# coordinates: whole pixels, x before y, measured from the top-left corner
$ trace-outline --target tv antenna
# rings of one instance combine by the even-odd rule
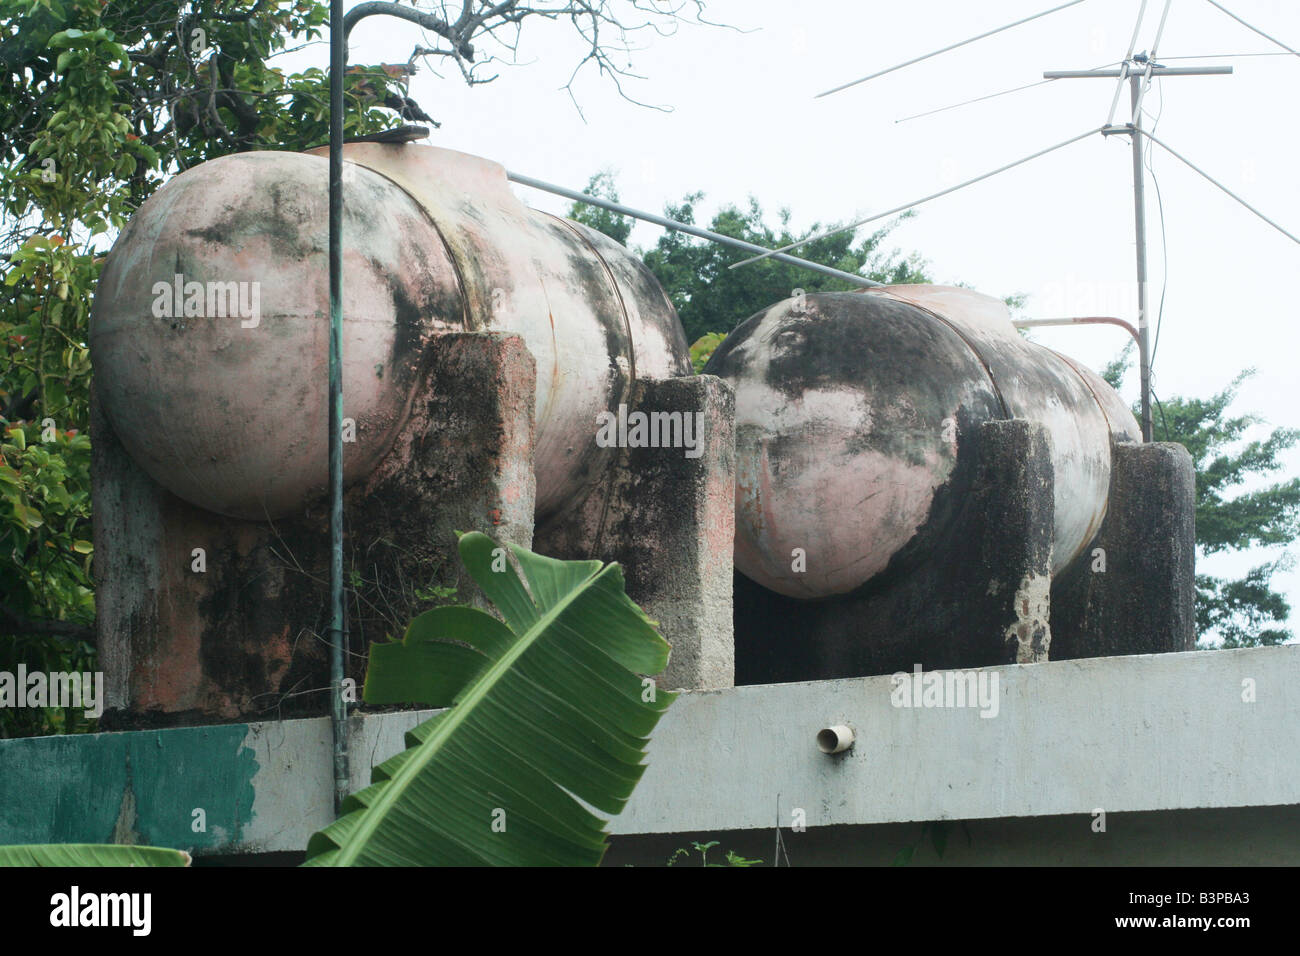
[[[974,184],[1099,133],[1103,136],[1129,135],[1132,147],[1138,301],[1137,338],[1139,349],[1141,431],[1144,442],[1152,440],[1151,401],[1151,371],[1147,293],[1144,140],[1156,144],[1295,243],[1300,239],[1142,126],[1142,102],[1155,77],[1232,74],[1233,67],[1220,65],[1178,67],[1162,65],[1156,57],[1173,1],[1166,0],[1150,53],[1134,53],[1149,1],[1142,0],[1126,55],[1117,63],[1086,70],[1060,70],[1043,72],[1044,80],[905,118],[911,119],[1063,79],[1092,78],[1118,79],[1106,123],[955,185],[857,221],[803,239],[732,264],[731,269],[788,252],[797,247],[906,210]],[[1077,5],[1083,0],[1074,0],[846,83],[817,95],[819,99],[1022,24]],[[1291,54],[1300,56],[1298,51],[1239,17],[1214,0],[1205,0],[1227,16]],[[1114,123],[1119,101],[1125,83],[1129,85],[1131,114],[1127,123]],[[1064,324],[1066,320],[1041,320],[1032,324]],[[1191,59],[1207,59],[1212,57],[1187,57]]]

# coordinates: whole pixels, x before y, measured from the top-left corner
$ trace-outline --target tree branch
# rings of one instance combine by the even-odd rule
[[[52,636],[67,640],[78,640],[94,643],[96,637],[94,628],[68,621],[30,619],[13,611],[4,605],[0,605],[0,633],[9,634],[35,634]]]
[[[474,59],[474,50],[467,37],[445,21],[435,15],[405,7],[395,2],[372,1],[359,4],[351,9],[344,18],[344,33],[346,37],[360,20],[368,16],[379,14],[386,14],[413,22],[435,33],[452,43],[458,54],[471,61]]]

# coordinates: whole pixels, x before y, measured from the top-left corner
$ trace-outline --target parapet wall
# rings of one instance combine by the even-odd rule
[[[889,862],[870,853],[917,842],[919,821],[972,821],[970,844],[958,828],[950,830],[951,863],[1300,863],[1295,808],[1300,802],[1300,648],[1285,646],[1065,661],[982,669],[983,687],[996,691],[996,715],[987,707],[898,707],[893,676],[687,692],[668,710],[650,742],[646,773],[624,812],[613,820],[611,862],[663,862],[656,848],[687,846],[693,833],[729,841],[743,833],[766,849],[750,854],[768,860],[778,825],[794,864]],[[325,717],[210,727],[0,741],[1,843],[103,842],[115,837],[210,855],[301,854],[311,833],[333,822],[330,722]],[[404,733],[430,715],[430,711],[360,715],[349,720],[351,790],[367,784],[371,767],[402,750]],[[851,724],[857,737],[851,750],[830,756],[817,749],[817,731],[833,723]],[[206,829],[192,829],[193,810],[205,809]]]

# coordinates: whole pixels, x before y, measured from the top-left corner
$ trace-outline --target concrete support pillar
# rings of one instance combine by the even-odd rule
[[[1191,456],[1182,445],[1171,443],[1118,443],[1114,452],[1107,514],[1099,532],[1076,569],[1056,583],[1053,593],[1054,658],[1062,659],[1193,650],[1195,645],[1195,473]]]
[[[1046,661],[1050,645],[1049,612],[1054,511],[1053,474],[1048,435],[1040,424],[1018,419],[986,422],[959,438],[960,453],[977,455],[979,465],[968,487],[942,489],[933,508],[953,513],[953,525],[934,530],[946,544],[941,552],[921,541],[911,553],[903,553],[862,591],[830,601],[802,601],[773,593],[738,574],[736,580],[737,681],[747,684],[907,672],[919,663],[926,670]]]
[[[1002,663],[1034,663],[1048,660],[1051,638],[1049,623],[1055,488],[1049,438],[1043,426],[1023,419],[986,422],[981,427],[981,460],[972,503],[976,509],[974,533],[979,535],[981,565],[975,581],[976,589],[984,585],[985,599],[972,592],[970,599],[983,606],[1002,637]]]
[[[659,624],[672,649],[670,664],[658,681],[663,688],[716,689],[734,685],[732,594],[734,523],[734,395],[719,378],[706,375],[636,382],[626,412],[673,416],[690,423],[691,447],[631,447],[632,441],[607,450],[616,458],[609,487],[538,530],[537,551],[567,559],[594,558],[622,563],[629,595]]]
[[[131,460],[98,407],[92,409],[98,639],[108,701],[105,722],[109,728],[168,726],[319,714],[327,708],[328,520],[324,502],[313,502],[298,517],[269,523],[232,519],[197,508],[161,488]],[[454,332],[433,343],[423,381],[413,395],[410,417],[382,463],[346,497],[345,569],[349,576],[346,676],[362,683],[367,643],[401,633],[411,617],[434,604],[475,597],[457,556],[455,531],[480,530],[503,542],[531,546],[534,493],[533,456],[535,373],[533,358],[518,336]],[[284,440],[290,441],[295,423],[285,422]],[[238,441],[239,422],[231,422],[232,441]]]

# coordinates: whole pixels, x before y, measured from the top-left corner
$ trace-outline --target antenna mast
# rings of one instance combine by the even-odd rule
[[[1154,76],[1223,75],[1233,73],[1232,66],[1182,67],[1163,67],[1144,54],[1136,54],[1125,60],[1117,69],[1094,71],[1045,71],[1043,79],[1064,79],[1106,77],[1127,79],[1130,87],[1131,122],[1123,125],[1109,125],[1101,129],[1102,135],[1128,134],[1132,142],[1132,152],[1138,303],[1138,337],[1140,384],[1140,422],[1143,442],[1152,441],[1148,291],[1146,251],[1145,177],[1143,159],[1143,137],[1141,105],[1145,90]]]
[[[1099,131],[1104,136],[1127,133],[1132,139],[1132,153],[1138,296],[1138,332],[1141,399],[1140,404],[1142,440],[1148,442],[1152,440],[1150,351],[1147,294],[1146,234],[1143,149],[1143,137],[1156,143],[1280,232],[1300,244],[1300,237],[1283,228],[1142,127],[1142,101],[1153,77],[1232,74],[1231,66],[1167,67],[1157,63],[1156,56],[1173,0],[1166,0],[1150,55],[1134,52],[1149,0],[1142,0],[1126,56],[1115,69],[1065,70],[1043,72],[1044,82],[1062,79],[1107,77],[1119,79],[1105,125],[941,191],[856,222],[796,241],[730,265],[729,270],[781,254],[821,238],[855,228],[869,222],[955,191],[1069,145]],[[893,66],[829,90],[819,96],[829,95],[1021,24],[1075,5],[1072,1]],[[1244,21],[1214,0],[1207,0],[1211,5],[1287,52],[1300,56],[1300,52]],[[1126,79],[1130,88],[1131,122],[1115,125],[1115,114]],[[919,114],[923,116],[1029,88],[1031,84]]]

